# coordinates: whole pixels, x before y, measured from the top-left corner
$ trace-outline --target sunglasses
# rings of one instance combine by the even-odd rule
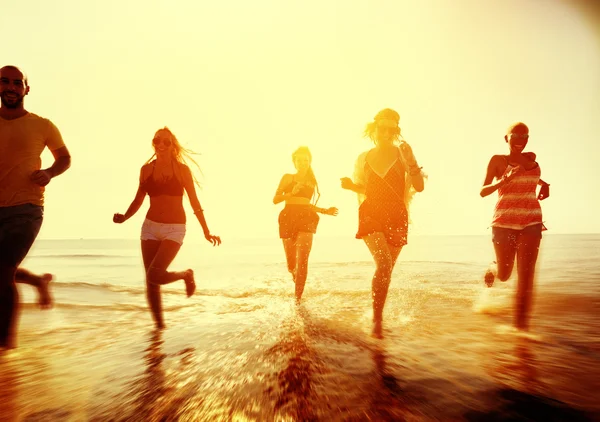
[[[162,143],[167,147],[169,147],[171,145],[171,141],[169,139],[165,139],[157,138],[152,140],[154,145],[158,145],[161,143]]]
[[[378,126],[378,131],[381,133],[389,132],[391,133],[395,133],[398,131],[398,127],[382,126]]]

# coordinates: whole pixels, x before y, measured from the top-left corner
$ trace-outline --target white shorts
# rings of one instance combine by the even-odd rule
[[[186,224],[174,224],[160,223],[145,219],[142,226],[141,233],[141,240],[154,240],[158,241],[169,240],[182,244],[186,233]]]

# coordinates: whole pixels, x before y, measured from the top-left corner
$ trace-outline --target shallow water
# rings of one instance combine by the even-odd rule
[[[54,289],[57,302],[54,310],[42,312],[26,304],[21,315],[19,349],[0,356],[0,419],[9,421],[84,420],[97,421],[290,420],[427,420],[462,421],[531,420],[558,421],[600,420],[599,390],[600,384],[600,295],[597,282],[600,236],[545,237],[542,249],[531,333],[517,333],[510,327],[514,279],[485,290],[481,278],[492,250],[488,238],[446,238],[411,242],[414,251],[401,255],[385,310],[385,340],[370,338],[369,279],[374,268],[361,248],[349,250],[354,261],[341,261],[334,247],[324,239],[320,250],[316,238],[303,305],[294,306],[291,280],[286,272],[279,243],[257,249],[250,260],[241,251],[225,250],[220,258],[200,264],[191,249],[183,250],[174,267],[192,266],[198,272],[198,292],[192,299],[185,299],[183,283],[168,286],[163,297],[168,329],[154,332],[146,306],[137,243],[125,249],[122,242],[87,254],[99,245],[68,243],[39,246],[26,264],[31,270],[48,269],[58,274]],[[33,303],[36,296],[23,287],[23,301]],[[456,258],[473,250],[464,262]]]

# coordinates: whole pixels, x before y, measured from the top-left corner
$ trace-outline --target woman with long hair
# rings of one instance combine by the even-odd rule
[[[524,123],[519,122],[510,126],[504,138],[509,150],[509,155],[493,155],[489,162],[480,195],[485,197],[498,190],[498,200],[495,207],[492,223],[492,240],[494,245],[496,260],[484,276],[486,286],[491,287],[496,277],[502,281],[507,281],[512,272],[516,255],[518,275],[514,325],[521,330],[528,330],[530,310],[532,305],[534,275],[542,234],[546,229],[542,221],[542,213],[539,201],[549,197],[549,184],[540,179],[541,171],[534,152],[523,152],[529,140],[529,129]],[[535,192],[540,185],[540,192]]]
[[[295,293],[296,301],[300,303],[306,282],[309,256],[312,246],[313,236],[316,232],[319,219],[318,213],[336,216],[339,210],[335,207],[321,208],[317,206],[320,195],[317,181],[311,166],[312,156],[308,147],[299,147],[292,155],[292,160],[297,172],[293,174],[283,174],[273,199],[274,205],[285,201],[285,206],[279,215],[279,234],[284,246],[288,270],[291,274],[295,285]]]
[[[191,151],[182,147],[175,136],[168,128],[164,127],[155,133],[152,143],[154,154],[141,168],[138,189],[134,199],[125,214],[114,213],[113,221],[120,224],[132,217],[142,205],[146,195],[150,196],[150,206],[141,230],[141,246],[146,276],[147,299],[157,328],[161,329],[165,327],[163,315],[160,286],[184,279],[187,296],[190,297],[196,289],[193,270],[177,271],[171,272],[167,269],[179,251],[186,233],[186,216],[183,206],[184,189],[187,194],[193,211],[203,230],[206,240],[215,245],[221,245],[221,238],[210,233],[194,185],[199,183],[187,165],[188,161],[198,166],[191,156]]]
[[[409,144],[402,139],[399,124],[400,115],[390,108],[379,111],[372,122],[366,125],[364,136],[373,141],[375,146],[359,155],[356,161],[353,180],[347,177],[341,178],[341,187],[359,194],[359,222],[356,237],[364,241],[373,257],[376,267],[372,281],[373,337],[383,338],[383,312],[394,267],[402,247],[407,244],[408,220],[408,206],[413,194],[424,190],[424,176]]]

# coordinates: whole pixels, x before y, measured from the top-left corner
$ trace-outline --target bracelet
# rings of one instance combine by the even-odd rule
[[[419,174],[421,170],[424,167],[419,167],[417,165],[409,167],[409,175],[413,176]]]
[[[202,213],[204,210],[201,208],[194,210],[193,213],[196,214]]]

